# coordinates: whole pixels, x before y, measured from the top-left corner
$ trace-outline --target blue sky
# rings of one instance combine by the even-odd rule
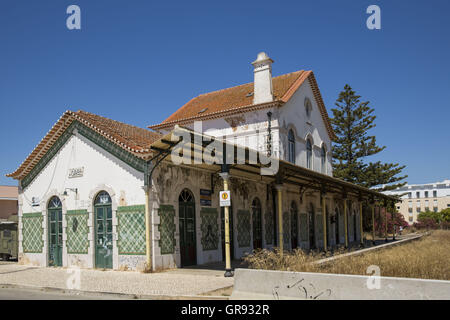
[[[64,111],[81,109],[142,127],[160,122],[195,95],[252,81],[252,62],[259,51],[266,51],[275,61],[273,68],[274,76],[302,69],[314,71],[328,111],[332,108],[340,90],[348,83],[375,108],[377,127],[370,132],[377,136],[378,143],[387,146],[386,150],[371,159],[405,164],[408,183],[426,183],[450,178],[450,26],[448,19],[450,4],[449,0],[385,1],[346,0],[286,1],[175,1],[75,0],[31,1],[2,0],[0,4],[0,151],[0,184],[16,184],[4,175],[15,170],[58,119]],[[375,3],[381,7],[381,30],[368,30],[366,26],[366,7]],[[81,9],[81,30],[68,30],[66,26],[66,7],[76,3]]]

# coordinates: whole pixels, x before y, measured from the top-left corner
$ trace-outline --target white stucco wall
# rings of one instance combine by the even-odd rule
[[[294,94],[288,102],[280,109],[279,120],[280,124],[281,158],[288,161],[288,133],[289,129],[293,129],[296,141],[295,149],[296,153],[296,164],[301,166],[306,167],[306,139],[310,138],[313,148],[313,165],[312,170],[321,172],[321,149],[323,144],[327,152],[327,157],[326,174],[332,175],[331,160],[331,141],[317,103],[310,85],[309,80],[306,80]],[[312,107],[310,118],[307,117],[305,103],[306,97],[311,101]]]
[[[116,210],[118,206],[143,205],[145,201],[145,197],[143,189],[143,174],[128,165],[107,152],[83,136],[74,131],[74,133],[56,155],[24,190],[20,190],[19,199],[19,228],[22,228],[22,218],[23,213],[41,212],[43,216],[43,234],[44,248],[42,254],[30,253],[23,254],[22,241],[23,237],[20,231],[19,250],[25,260],[46,266],[48,262],[48,231],[47,206],[51,197],[58,196],[63,203],[63,266],[76,265],[83,267],[94,267],[94,231],[93,202],[99,191],[106,190],[112,198],[113,220],[113,233],[116,234],[117,222]],[[89,214],[88,226],[90,231],[88,238],[90,242],[88,254],[67,254],[65,243],[67,239],[65,232],[67,226],[66,215],[67,210],[79,210],[86,209]],[[117,235],[113,239],[113,268],[119,268],[119,258],[117,246]],[[69,178],[69,169],[84,167],[83,177]],[[32,197],[39,198],[40,206],[32,206]],[[77,189],[77,193],[67,189],[68,196],[63,195],[66,188]]]

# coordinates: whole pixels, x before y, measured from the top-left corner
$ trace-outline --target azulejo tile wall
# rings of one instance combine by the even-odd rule
[[[22,244],[24,253],[42,253],[43,249],[43,230],[42,225],[43,217],[41,212],[36,213],[24,213],[22,216],[22,227],[23,239]]]
[[[289,212],[284,212],[283,215],[283,244],[285,248],[288,248],[290,245],[290,225],[289,221],[290,217]]]
[[[117,227],[118,237],[118,242],[117,242],[119,254],[136,255],[142,255],[146,254],[145,227],[145,205],[134,205],[132,206],[122,206],[117,208],[117,213],[118,223]]]
[[[68,210],[66,214],[67,227],[66,228],[67,240],[66,244],[67,248],[67,253],[74,254],[87,254],[89,245],[88,234],[89,234],[88,219],[89,218],[87,210]]]
[[[300,238],[302,242],[308,241],[308,215],[305,213],[301,213],[300,216]]]
[[[321,240],[323,239],[323,218],[322,214],[318,214],[317,213],[316,218],[317,224],[316,222],[318,234],[318,239]]]
[[[218,213],[217,208],[210,208],[202,207],[200,212],[201,220],[201,224],[202,236],[201,240],[202,246],[204,251],[211,250],[217,250],[219,241],[218,230]]]
[[[237,215],[238,220],[237,225],[237,239],[239,247],[249,247],[251,239],[250,234],[251,225],[250,224],[250,211],[246,210],[238,210]]]
[[[171,254],[175,252],[175,220],[174,222],[175,212],[173,205],[160,205],[160,207],[158,210],[158,214],[160,217],[160,224],[158,227],[160,234],[160,238],[159,243],[161,250],[161,254]]]

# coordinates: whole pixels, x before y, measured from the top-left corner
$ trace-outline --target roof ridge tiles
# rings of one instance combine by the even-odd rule
[[[205,96],[211,94],[222,92],[228,90],[234,89],[240,87],[246,86],[254,83],[254,81],[250,82],[249,82],[242,84],[225,88],[212,91],[199,94],[195,97],[191,99],[194,99],[201,96]],[[274,79],[279,78],[281,77],[290,75],[295,73],[304,72],[307,70],[299,70],[285,74],[279,75],[275,77],[272,78]]]

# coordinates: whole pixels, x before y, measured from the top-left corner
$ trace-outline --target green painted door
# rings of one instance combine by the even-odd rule
[[[195,204],[194,199],[192,193],[188,190],[183,190],[179,197],[179,228],[180,232],[179,236],[180,240],[180,247],[181,267],[185,266],[194,265],[197,263],[196,252],[195,215]]]
[[[314,249],[316,248],[315,237],[315,215],[314,208],[311,204],[310,208],[310,212],[308,213],[309,227],[309,247],[310,249]]]
[[[113,267],[112,262],[113,251],[112,240],[112,209],[111,205],[96,205],[95,208],[95,231],[96,229],[95,240],[96,245],[95,252],[95,264],[96,268],[107,268],[111,269]]]
[[[261,203],[259,199],[255,198],[252,203],[252,216],[253,238],[253,248],[254,250],[262,248],[262,220]]]
[[[298,214],[296,206],[291,206],[291,225],[290,223],[291,231],[291,249],[296,249],[298,246]]]
[[[49,209],[49,236],[48,234],[49,240],[49,247],[48,264],[51,266],[55,266],[62,267],[62,209],[60,208],[58,209]]]
[[[195,225],[195,208],[194,203],[180,203],[180,217],[179,221],[180,227],[180,246],[181,262],[181,266],[187,266],[196,264],[196,248]]]
[[[62,208],[58,204],[59,199],[55,201],[54,207],[48,209],[48,228],[49,232],[48,236],[49,246],[49,266],[62,266],[62,235],[63,231],[62,224]]]

